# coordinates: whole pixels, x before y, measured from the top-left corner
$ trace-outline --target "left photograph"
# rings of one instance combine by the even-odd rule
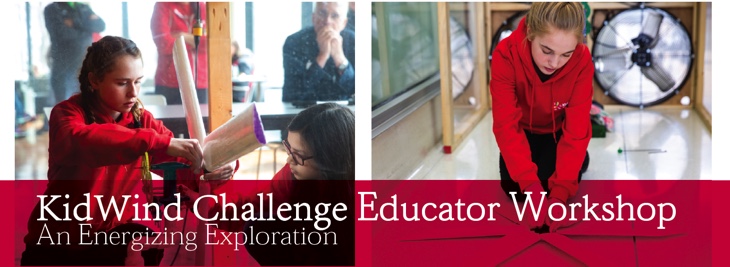
[[[23,34],[10,57],[15,66],[15,175],[15,265],[199,265],[355,265],[354,179],[355,175],[355,2],[332,2],[273,3],[261,2],[111,2],[18,2],[11,7],[17,15],[14,22]]]

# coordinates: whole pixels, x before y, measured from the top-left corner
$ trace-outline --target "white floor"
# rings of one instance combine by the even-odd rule
[[[588,170],[582,178],[588,180],[643,180],[654,179],[661,180],[695,179],[710,180],[712,175],[711,156],[712,145],[711,135],[696,113],[690,109],[668,108],[656,108],[641,110],[623,106],[609,106],[605,109],[615,120],[615,129],[604,138],[592,138],[588,148],[590,159]],[[499,152],[492,130],[492,115],[490,111],[485,117],[455,150],[453,154],[447,155],[442,153],[439,146],[432,150],[419,168],[410,175],[410,179],[433,179],[437,180],[452,179],[474,179],[495,180],[499,179],[498,161]],[[632,151],[625,150],[651,150],[664,152]],[[619,148],[627,152],[618,153]]]

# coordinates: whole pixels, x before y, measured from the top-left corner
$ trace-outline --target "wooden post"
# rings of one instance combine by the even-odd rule
[[[232,88],[231,65],[231,54],[230,9],[231,4],[228,2],[207,2],[207,20],[206,24],[207,28],[209,65],[208,67],[209,111],[209,126],[212,131],[229,120],[232,116]]]
[[[492,8],[493,3],[488,2],[483,4],[484,13],[483,15],[485,22],[485,29],[483,33],[485,35],[486,43],[486,50],[492,49],[492,34],[493,36],[492,29],[492,17],[493,6]],[[491,80],[491,60],[488,60],[489,54],[487,54],[486,72],[484,72],[486,76],[486,84],[487,88],[486,91],[489,92],[489,87]],[[492,108],[492,101],[491,97],[488,97],[485,104],[489,110]]]
[[[441,85],[441,105],[443,136],[443,151],[447,154],[451,153],[454,140],[453,100],[452,95],[452,82],[450,36],[450,27],[448,3],[438,1],[437,6],[438,34],[439,40],[439,54]]]
[[[206,2],[207,14],[206,28],[208,45],[208,87],[209,127],[211,132],[226,122],[232,117],[232,88],[231,65],[230,9],[231,5],[229,2]],[[235,265],[235,255],[232,246],[215,246],[205,245],[206,227],[204,223],[199,223],[197,229],[197,239],[198,248],[196,252],[195,264],[199,266],[226,265]],[[199,190],[201,195],[210,194],[210,186],[206,183],[201,183]],[[203,215],[208,213],[207,203],[202,203],[203,207],[200,211]],[[202,201],[211,201],[209,198]]]
[[[486,21],[488,21],[485,11],[488,3],[479,2],[475,4],[476,12],[475,16],[476,26],[475,42],[476,50],[476,72],[475,76],[479,91],[478,96],[478,112],[480,119],[492,105],[489,105],[488,86],[487,79],[489,74],[488,72],[489,42],[487,42],[487,38],[488,34]]]
[[[695,20],[696,29],[695,27],[695,33],[697,37],[696,48],[696,55],[695,60],[696,64],[695,87],[696,89],[694,97],[694,108],[703,122],[711,133],[712,131],[712,117],[705,107],[704,102],[704,95],[705,89],[704,78],[705,74],[704,65],[705,57],[706,35],[707,3],[703,2],[700,2],[695,13],[696,22]]]

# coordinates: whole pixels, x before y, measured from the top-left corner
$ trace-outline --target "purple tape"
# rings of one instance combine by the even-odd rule
[[[256,107],[255,104],[251,104],[253,105],[253,113],[254,119],[253,117],[254,131],[255,135],[257,139],[260,144],[266,144],[266,140],[262,123]]]

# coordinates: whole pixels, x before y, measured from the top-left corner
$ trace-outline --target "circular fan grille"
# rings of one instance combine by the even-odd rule
[[[621,103],[634,106],[643,107],[661,103],[677,93],[688,78],[692,65],[693,55],[690,37],[684,26],[670,14],[661,9],[653,8],[636,8],[623,11],[605,22],[596,37],[592,52],[595,66],[595,73],[596,81],[608,96]]]
[[[520,21],[526,16],[527,10],[523,11],[519,11],[514,14],[505,20],[498,29],[495,34],[492,38],[492,42],[489,57],[491,61],[491,56],[498,43],[502,40],[510,36],[512,32],[516,30]]]

